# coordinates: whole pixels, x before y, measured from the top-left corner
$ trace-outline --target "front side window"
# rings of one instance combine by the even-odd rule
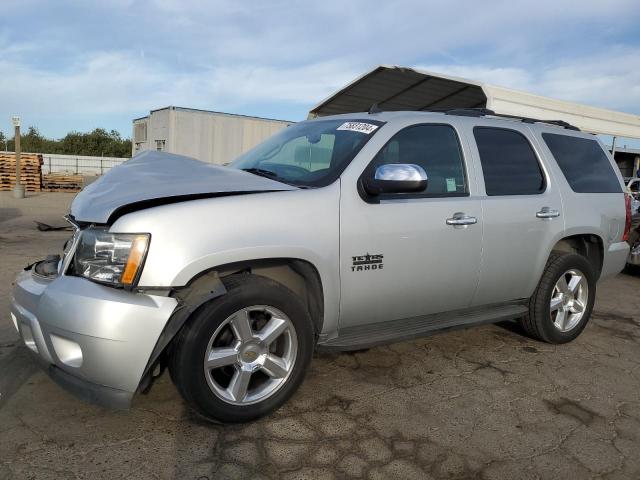
[[[543,133],[542,137],[558,164],[573,191],[579,193],[618,193],[622,191],[619,181],[606,155],[598,143],[594,140],[558,134]]]
[[[468,192],[462,153],[456,132],[450,125],[423,124],[409,127],[400,131],[380,150],[367,169],[364,175],[373,175],[377,167],[386,164],[416,164],[423,168],[427,175],[428,181],[427,189],[423,192],[410,196],[445,196],[464,195]]]
[[[473,131],[479,153],[484,178],[486,194],[490,196],[509,195],[528,195],[542,193],[545,189],[545,180],[537,158],[529,142],[524,135],[516,131],[502,128],[484,127],[475,127]]]
[[[309,187],[319,187],[328,185],[336,179],[370,138],[380,129],[384,122],[369,120],[322,120],[301,122],[284,129],[236,159],[229,166],[290,184]]]

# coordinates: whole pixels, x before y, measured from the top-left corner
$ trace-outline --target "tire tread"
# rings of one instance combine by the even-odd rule
[[[588,278],[593,278],[592,268],[585,258],[575,253],[558,251],[552,251],[548,259],[542,276],[533,294],[528,301],[529,313],[521,319],[520,323],[526,334],[535,339],[548,343],[563,343],[574,338],[560,339],[552,337],[545,328],[548,314],[548,306],[547,292],[553,289],[560,271],[567,267],[560,267],[564,263],[582,263],[581,269]],[[589,282],[589,295],[591,300],[585,308],[585,314],[582,327],[577,327],[575,337],[581,332],[589,318],[595,293],[595,282]],[[570,257],[577,257],[571,262]]]
[[[202,331],[201,327],[207,314],[205,310],[214,305],[220,305],[226,302],[241,302],[246,301],[244,292],[249,291],[258,292],[269,290],[287,298],[287,303],[294,311],[299,313],[301,325],[305,326],[310,331],[304,333],[302,337],[308,340],[306,347],[301,339],[299,331],[299,348],[309,349],[298,358],[299,366],[305,370],[308,366],[313,348],[313,329],[311,319],[302,301],[290,289],[269,278],[245,273],[231,275],[222,279],[227,290],[226,294],[208,302],[193,313],[174,340],[168,364],[171,378],[178,391],[188,405],[192,407],[199,415],[211,421],[236,423],[251,420],[269,412],[281,405],[295,390],[304,377],[304,373],[296,375],[295,386],[287,388],[288,392],[277,405],[272,405],[274,397],[266,399],[269,405],[264,407],[257,404],[239,408],[247,409],[249,407],[248,411],[237,411],[237,413],[213,411],[203,405],[202,393],[197,393],[194,386],[193,361],[193,349]]]

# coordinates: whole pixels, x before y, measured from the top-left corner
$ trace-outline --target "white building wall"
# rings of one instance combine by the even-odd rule
[[[147,141],[136,143],[134,138],[133,153],[147,149],[156,149],[161,146],[164,151],[185,155],[210,163],[225,164],[290,124],[290,122],[227,114],[170,107],[166,109],[152,111],[148,118],[135,120],[133,129],[137,123],[147,122]]]
[[[158,143],[160,141],[161,149],[165,151],[170,151],[170,145],[168,144],[170,129],[170,115],[171,111],[167,109],[150,112],[149,121],[147,129],[148,149],[159,150]]]
[[[136,119],[133,121],[132,132],[132,155],[135,155],[136,152],[149,149],[148,130],[149,123],[150,117],[145,117],[143,118]],[[137,127],[141,126],[147,126],[139,131]]]
[[[636,115],[550,98],[496,86],[483,84],[482,88],[487,97],[487,107],[499,113],[540,119],[563,120],[586,132],[631,138],[640,138],[640,115]]]

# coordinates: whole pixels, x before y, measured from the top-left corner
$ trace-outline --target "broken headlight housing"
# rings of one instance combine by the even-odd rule
[[[82,231],[75,253],[73,265],[73,270],[75,274],[97,282],[123,287],[134,286],[140,276],[150,241],[150,234],[110,233],[104,229],[94,228],[89,228]]]

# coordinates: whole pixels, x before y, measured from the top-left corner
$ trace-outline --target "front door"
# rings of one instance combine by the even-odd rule
[[[482,236],[482,214],[480,202],[471,192],[463,153],[457,132],[451,125],[421,124],[402,129],[392,137],[374,158],[362,175],[372,175],[376,167],[384,164],[407,163],[420,165],[428,173],[428,187],[424,192],[415,194],[388,194],[376,197],[368,196],[354,185],[343,183],[340,210],[340,250],[341,290],[340,328],[413,317],[468,307],[478,284]]]

